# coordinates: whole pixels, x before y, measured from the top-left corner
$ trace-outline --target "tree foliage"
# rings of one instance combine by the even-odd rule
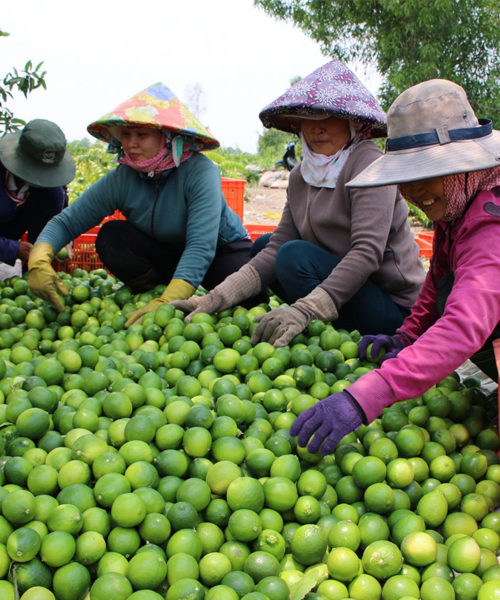
[[[45,76],[46,72],[41,70],[43,63],[41,61],[35,68],[29,60],[21,71],[13,67],[12,72],[8,72],[0,81],[0,135],[16,130],[21,126],[25,125],[25,121],[20,118],[14,116],[13,112],[6,105],[9,99],[14,97],[13,92],[20,92],[26,97],[34,90],[40,87],[46,88]],[[6,32],[0,30],[0,37],[11,35]]]
[[[94,183],[100,179],[116,166],[115,155],[106,152],[106,145],[102,142],[91,143],[86,137],[80,141],[74,141],[68,144],[68,149],[74,159],[76,167],[76,174],[73,180],[68,186],[68,196],[70,205],[75,200]]]
[[[287,143],[291,141],[296,141],[296,154],[299,158],[301,154],[301,140],[294,134],[272,128],[263,130],[258,139],[258,154],[264,167],[270,169],[274,167],[277,162],[282,158],[285,152]],[[290,79],[290,87],[299,82],[303,77],[296,75]]]
[[[500,94],[500,4],[498,0],[254,0],[255,4],[276,18],[294,23],[319,44],[324,54],[345,61],[359,61],[366,65],[375,65],[384,78],[380,96],[386,110],[398,94],[413,85],[430,78],[443,78],[451,80],[463,86],[478,116],[491,118],[500,127],[500,104],[497,100]]]

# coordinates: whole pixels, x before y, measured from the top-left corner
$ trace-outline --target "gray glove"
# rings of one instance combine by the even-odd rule
[[[256,295],[261,291],[261,281],[258,272],[251,266],[247,264],[243,266],[240,270],[228,277],[208,294],[203,296],[193,297],[186,300],[178,300],[171,303],[175,308],[189,314],[185,318],[185,322],[189,322],[196,313],[203,312],[211,314],[215,312],[219,312],[236,305],[240,302]]]
[[[261,341],[266,341],[278,347],[287,345],[295,336],[302,332],[313,319],[320,319],[324,321],[330,321],[338,318],[338,312],[333,301],[327,292],[318,286],[304,298],[298,300],[289,307],[278,308],[253,320],[259,323],[250,340],[253,345]]]

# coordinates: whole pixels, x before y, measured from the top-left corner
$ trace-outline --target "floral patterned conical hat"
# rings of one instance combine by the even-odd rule
[[[298,118],[305,118],[313,119],[318,118],[337,117],[365,124],[367,129],[371,130],[373,137],[385,137],[387,133],[386,116],[377,100],[358,79],[351,70],[338,60],[332,60],[295,84],[276,100],[267,106],[260,112],[259,117],[266,128],[274,128],[293,133],[299,133]]]
[[[167,86],[160,82],[146,88],[99,119],[90,124],[87,129],[90,134],[99,139],[113,144],[117,142],[119,128],[128,127],[149,127],[164,131],[168,139],[181,135],[187,142],[191,142],[199,150],[209,150],[219,147],[219,143],[208,130],[175,95]]]

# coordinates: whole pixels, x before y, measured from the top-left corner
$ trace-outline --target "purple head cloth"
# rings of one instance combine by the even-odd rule
[[[365,124],[372,132],[373,137],[385,137],[387,133],[386,116],[379,103],[354,74],[351,70],[338,60],[332,60],[298,82],[276,100],[267,106],[260,112],[259,117],[266,128],[276,128],[288,132],[297,133],[298,129],[294,117],[303,117],[318,115],[342,118]]]

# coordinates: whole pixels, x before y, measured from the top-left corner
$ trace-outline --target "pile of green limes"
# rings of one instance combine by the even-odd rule
[[[62,314],[30,294],[26,280],[16,277],[0,283],[0,594],[1,600],[288,600],[496,600],[500,598],[500,512],[500,468],[496,394],[486,394],[477,378],[461,380],[454,372],[418,398],[389,407],[376,421],[344,437],[331,456],[311,455],[288,432],[299,414],[320,400],[343,389],[378,365],[358,358],[359,333],[339,330],[316,319],[284,349],[266,343],[250,344],[254,318],[271,307],[237,308],[210,315],[201,312],[185,325],[182,313],[167,304],[126,330],[127,315],[160,293],[163,287],[136,296],[102,270],[89,273],[76,269],[72,276],[61,275],[69,291]]]

